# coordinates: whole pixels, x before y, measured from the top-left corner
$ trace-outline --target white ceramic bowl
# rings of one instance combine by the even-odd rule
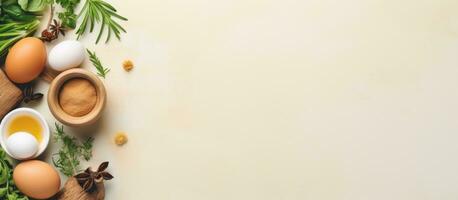
[[[39,142],[38,150],[36,154],[30,158],[28,159],[32,159],[37,157],[43,153],[46,149],[49,143],[50,137],[50,130],[48,125],[46,121],[42,115],[40,113],[33,109],[29,108],[18,108],[8,113],[3,119],[0,124],[0,143],[5,152],[10,156],[16,159],[17,159],[8,152],[8,148],[6,148],[6,143],[7,139],[9,136],[7,130],[7,128],[11,122],[11,121],[14,117],[22,115],[26,115],[34,117],[39,122],[42,127],[43,130],[41,134],[42,134],[42,138],[41,142]]]

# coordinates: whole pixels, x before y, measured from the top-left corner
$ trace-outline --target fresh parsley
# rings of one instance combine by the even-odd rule
[[[13,168],[3,149],[0,148],[0,199],[5,200],[29,200],[29,198],[20,192],[16,186],[13,180]]]
[[[64,27],[74,29],[76,26],[77,19],[78,17],[74,12],[74,11],[76,7],[80,2],[80,0],[56,0],[56,3],[60,5],[64,10],[63,12],[59,12],[58,14],[58,18],[60,19],[63,26]]]
[[[91,136],[82,142],[74,137],[67,135],[64,131],[63,125],[56,123],[55,128],[54,138],[56,143],[60,142],[62,146],[61,147],[58,152],[53,155],[52,159],[53,163],[64,175],[68,176],[72,176],[80,172],[80,159],[83,159],[87,161],[92,157],[93,138]]]

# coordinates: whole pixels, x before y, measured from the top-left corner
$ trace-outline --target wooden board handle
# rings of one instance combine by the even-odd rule
[[[53,81],[51,80],[55,80],[54,79],[60,72],[55,71],[47,67],[46,67],[44,71],[41,73],[40,78],[44,80],[49,83]]]

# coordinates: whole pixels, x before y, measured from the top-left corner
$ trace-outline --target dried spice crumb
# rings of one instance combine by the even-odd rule
[[[126,142],[127,144],[128,139],[126,134],[124,132],[120,132],[116,134],[115,139],[114,141],[116,142],[114,143],[120,146],[125,144]]]
[[[125,60],[123,63],[123,67],[125,71],[130,71],[132,70],[134,66],[133,67],[133,62],[130,60]]]

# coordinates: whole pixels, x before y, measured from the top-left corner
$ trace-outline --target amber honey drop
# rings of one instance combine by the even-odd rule
[[[41,142],[42,138],[42,133],[43,129],[41,125],[38,120],[31,116],[25,115],[21,115],[23,116],[18,116],[12,119],[8,127],[8,134],[11,135],[17,132],[26,132],[31,134],[36,138],[38,142]]]

